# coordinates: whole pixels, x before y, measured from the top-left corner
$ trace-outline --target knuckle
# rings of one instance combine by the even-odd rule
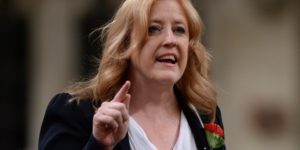
[[[114,112],[116,113],[116,117],[119,117],[123,114],[119,111]]]
[[[106,106],[110,103],[106,101],[102,103],[100,109],[102,106]]]
[[[116,106],[116,107],[118,110],[122,110],[125,109],[125,105],[122,103],[118,103]]]

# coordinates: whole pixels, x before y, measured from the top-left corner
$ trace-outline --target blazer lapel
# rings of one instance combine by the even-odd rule
[[[184,114],[187,119],[189,125],[193,134],[197,149],[200,150],[209,150],[208,141],[207,143],[205,132],[201,125],[200,121],[194,111],[189,107],[187,102],[184,98],[180,93],[181,92],[175,89],[175,94],[176,92],[178,102]]]

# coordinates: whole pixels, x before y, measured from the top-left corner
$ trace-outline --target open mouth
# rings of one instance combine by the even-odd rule
[[[166,55],[156,58],[157,61],[162,63],[166,63],[175,64],[177,63],[177,60],[175,56],[173,55]]]

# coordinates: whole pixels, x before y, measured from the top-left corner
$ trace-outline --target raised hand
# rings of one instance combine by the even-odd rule
[[[126,81],[117,93],[113,99],[109,102],[103,102],[94,115],[93,120],[93,132],[92,130],[93,135],[97,141],[101,143],[106,149],[113,149],[114,146],[124,138],[128,130],[129,109],[130,95],[128,92],[130,87],[130,81]]]

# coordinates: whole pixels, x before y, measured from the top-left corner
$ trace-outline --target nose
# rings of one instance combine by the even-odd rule
[[[176,36],[174,34],[173,30],[170,28],[166,30],[165,29],[164,36],[163,46],[168,47],[172,47],[177,46]]]

